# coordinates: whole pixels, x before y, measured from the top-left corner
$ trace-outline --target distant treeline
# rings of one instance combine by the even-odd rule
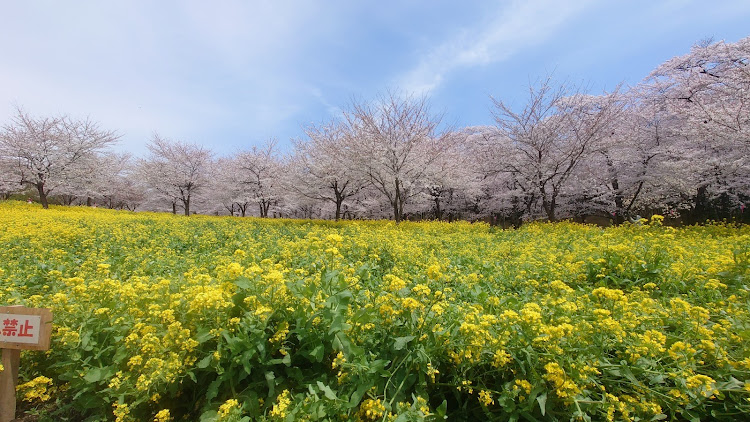
[[[450,128],[430,111],[427,98],[389,91],[371,101],[351,103],[332,121],[306,127],[303,138],[293,140],[293,151],[282,154],[275,139],[228,156],[217,157],[206,147],[155,135],[149,142],[149,155],[137,158],[110,150],[119,137],[90,121],[76,121],[66,116],[36,117],[22,110],[0,130],[0,195],[4,198],[32,198],[46,207],[50,201],[67,205],[82,204],[121,209],[268,217],[315,218],[482,220],[509,227],[527,221],[568,219],[617,224],[658,213],[675,222],[688,223],[725,219],[748,222],[746,206],[750,201],[750,37],[734,43],[706,42],[694,46],[688,54],[665,61],[639,84],[596,95],[546,77],[530,85],[528,101],[518,106],[493,98],[494,126]]]

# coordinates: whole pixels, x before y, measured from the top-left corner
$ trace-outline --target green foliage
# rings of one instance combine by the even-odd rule
[[[603,229],[566,223],[529,225],[514,231],[492,231],[485,225],[430,223],[394,225],[382,222],[331,223],[173,216],[58,207],[41,214],[34,205],[0,203],[0,302],[52,308],[55,316],[52,348],[48,353],[24,352],[19,408],[39,415],[44,420],[187,420],[244,422],[250,420],[395,420],[634,420],[689,419],[735,420],[750,412],[750,313],[748,228],[720,224],[677,229],[651,224]]]

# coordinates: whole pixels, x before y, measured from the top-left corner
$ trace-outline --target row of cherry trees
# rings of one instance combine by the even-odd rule
[[[282,154],[275,140],[220,158],[202,146],[154,136],[149,143],[149,156],[136,158],[109,150],[119,137],[89,121],[76,121],[66,117],[34,118],[22,110],[0,131],[0,193],[7,197],[23,189],[32,190],[46,208],[49,196],[64,204],[83,203],[115,208],[168,210],[172,212],[322,218],[484,218],[519,224],[523,220],[604,216],[617,222],[654,212],[683,215],[688,221],[744,216],[744,206],[750,199],[750,37],[734,43],[707,42],[694,46],[689,54],[666,61],[635,87],[594,96],[570,84],[556,84],[550,77],[530,86],[527,101],[521,107],[493,98],[495,126],[448,128],[430,111],[427,100],[391,91],[370,102],[353,102],[338,119],[305,128],[305,137],[294,140],[292,151]]]

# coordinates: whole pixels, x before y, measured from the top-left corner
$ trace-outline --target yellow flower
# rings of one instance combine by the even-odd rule
[[[495,353],[493,361],[493,366],[497,368],[499,368],[503,367],[512,360],[511,355],[509,354],[504,350],[499,350],[495,352]]]
[[[220,406],[218,410],[218,416],[219,420],[224,420],[228,418],[233,410],[238,408],[240,403],[235,399],[229,399]]]
[[[478,395],[479,402],[484,406],[489,406],[495,403],[493,398],[492,397],[491,393],[486,390],[481,390]]]
[[[687,388],[697,390],[706,397],[710,397],[714,395],[719,394],[719,391],[715,389],[715,383],[714,379],[708,376],[699,374],[697,375],[691,376],[686,379],[686,384]]]
[[[656,226],[662,226],[665,217],[661,215],[657,214],[653,214],[655,215],[652,215],[650,220],[649,225]]]
[[[383,276],[383,280],[385,289],[391,292],[395,292],[400,290],[406,287],[406,282],[399,277],[392,274],[387,274]]]
[[[442,277],[441,268],[439,264],[433,264],[428,267],[426,272],[429,279],[436,280],[440,279]]]
[[[114,403],[113,406],[114,407],[113,414],[116,418],[116,422],[124,422],[128,420],[128,416],[130,412],[129,406],[124,403]]]
[[[291,403],[291,395],[289,390],[283,390],[281,394],[277,398],[276,402],[272,408],[269,415],[279,420],[282,420],[286,418],[288,408]]]
[[[335,359],[333,360],[332,365],[332,369],[335,369],[341,367],[346,361],[346,359],[343,353],[344,352],[339,351]]]
[[[430,295],[431,291],[431,290],[427,285],[423,284],[417,284],[412,288],[412,292],[416,295],[418,296],[422,296],[426,297]]]
[[[611,289],[604,287],[599,287],[594,289],[591,293],[592,295],[601,299],[608,299],[616,301],[625,300],[624,292],[619,289]]]
[[[519,379],[521,380],[515,380],[514,383],[514,388],[518,388],[519,390],[523,390],[527,395],[531,393],[532,386],[528,380],[524,379]]]
[[[23,400],[30,402],[38,400],[38,401],[45,402],[51,398],[49,388],[52,384],[52,380],[50,378],[43,376],[39,376],[29,381],[16,387],[17,391],[22,393]]]
[[[427,374],[430,378],[430,379],[434,384],[436,374],[439,374],[439,371],[433,367],[431,363],[428,363],[427,368]]]
[[[558,397],[563,398],[573,397],[581,392],[580,388],[571,380],[567,376],[564,370],[556,363],[552,362],[545,365],[546,374],[543,376],[547,381],[551,382]]]
[[[386,409],[381,400],[365,399],[360,406],[359,413],[363,420],[369,421],[373,421],[380,420],[385,415]]]
[[[339,244],[343,242],[344,238],[341,235],[334,233],[327,235],[326,238],[327,241],[335,244]]]
[[[227,274],[229,278],[233,279],[238,277],[239,276],[243,273],[244,269],[240,264],[233,262],[228,265],[226,271],[227,269]]]
[[[172,420],[172,418],[169,410],[168,409],[165,409],[161,410],[156,414],[154,418],[154,422],[168,422]]]

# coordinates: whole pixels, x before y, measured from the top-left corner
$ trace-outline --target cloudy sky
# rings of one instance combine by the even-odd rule
[[[719,1],[711,6],[705,1],[589,1],[381,0],[377,2],[343,0],[211,1],[144,0],[72,1],[0,0],[0,123],[8,123],[17,105],[34,115],[68,114],[79,118],[88,117],[122,135],[118,148],[142,155],[151,134],[207,145],[220,156],[277,137],[282,146],[302,134],[301,126],[331,119],[353,100],[368,100],[387,89],[428,94],[434,112],[443,114],[445,122],[458,126],[492,124],[490,96],[519,104],[524,101],[529,83],[554,71],[554,77],[588,85],[593,92],[611,89],[621,82],[634,85],[664,60],[687,53],[693,44],[705,38],[733,42],[750,35],[750,1]]]

